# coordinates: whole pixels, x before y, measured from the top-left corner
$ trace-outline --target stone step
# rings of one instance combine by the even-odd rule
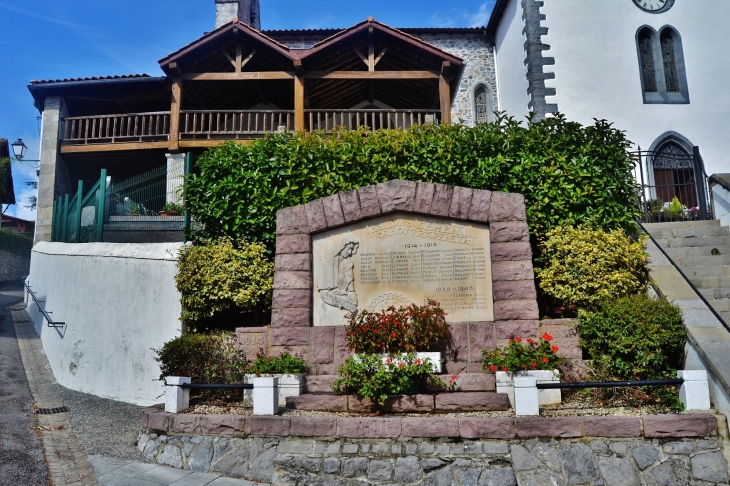
[[[352,395],[324,395],[306,394],[286,398],[286,408],[296,410],[335,412],[370,413],[379,410],[388,413],[441,413],[487,411],[505,411],[510,409],[509,397],[507,393],[482,392],[448,393],[393,396],[387,399],[383,407],[376,407],[375,402]]]
[[[701,289],[730,289],[730,277],[696,277],[691,279],[692,283],[696,286]]]
[[[664,248],[667,253],[671,257],[676,261],[677,258],[693,256],[713,256],[712,253],[713,249],[718,251],[720,255],[730,255],[730,245],[721,245],[717,246],[698,246],[676,247]]]
[[[730,312],[730,299],[708,299],[708,301],[715,311],[719,313],[726,312]]]
[[[685,238],[693,238],[711,236],[723,236],[730,235],[730,228],[722,226],[699,226],[701,227],[668,229],[661,229],[649,230],[651,235],[655,238],[660,239]]]
[[[726,255],[706,256],[685,256],[674,259],[677,264],[684,270],[685,268],[724,265],[730,265],[730,254],[724,254]]]
[[[725,277],[730,276],[728,265],[719,264],[714,266],[692,266],[679,264],[682,270],[691,280],[696,277]]]
[[[644,227],[651,233],[655,230],[687,228],[715,227],[720,226],[720,220],[708,220],[706,221],[693,221],[675,222],[653,223],[643,223]]]
[[[438,376],[447,386],[457,392],[494,392],[496,389],[495,375],[490,373],[461,373],[456,375],[447,374]],[[317,395],[335,395],[332,385],[338,377],[337,375],[306,375],[304,381],[305,393]],[[451,382],[452,376],[456,376],[452,387]]]
[[[707,236],[684,238],[656,238],[657,243],[664,248],[704,247],[709,247],[730,246],[730,235],[723,236]]]
[[[719,300],[730,299],[730,289],[724,289],[720,288],[716,289],[705,289],[699,288],[700,291],[706,299],[711,300]]]

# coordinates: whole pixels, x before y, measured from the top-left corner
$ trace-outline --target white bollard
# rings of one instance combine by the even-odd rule
[[[277,377],[265,377],[261,378],[254,378],[253,383],[254,387],[253,392],[253,415],[277,415],[279,407],[279,393],[278,391],[279,381]]]
[[[684,406],[685,410],[709,410],[711,407],[707,371],[703,370],[677,370],[677,377],[684,379],[684,383],[680,387],[679,394],[680,400]]]
[[[182,388],[179,385],[191,383],[191,377],[167,377],[165,381],[167,385],[165,388],[165,411],[171,413],[178,413],[190,407],[189,404],[190,390]]]
[[[535,416],[539,415],[539,407],[538,390],[536,386],[537,382],[536,377],[528,376],[514,376],[514,401],[515,415],[520,416]]]

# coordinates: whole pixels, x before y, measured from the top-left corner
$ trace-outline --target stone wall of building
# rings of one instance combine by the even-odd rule
[[[28,275],[30,270],[30,258],[24,258],[14,254],[2,251],[0,251],[0,282],[16,281]]]
[[[726,445],[717,433],[715,417],[708,415],[689,415],[630,417],[595,417],[500,419],[435,418],[431,419],[402,418],[403,436],[399,419],[315,417],[251,417],[178,415],[165,418],[163,413],[145,411],[146,424],[136,445],[149,461],[200,472],[212,472],[277,485],[458,485],[462,486],[527,484],[542,485],[586,484],[621,485],[660,484],[694,485],[727,484]],[[484,434],[474,434],[474,423],[480,420],[504,422],[512,427],[502,426],[490,431],[489,425],[479,428]],[[460,421],[462,434],[473,438],[455,437],[451,425]],[[408,428],[406,421],[418,421],[418,425]],[[376,424],[391,420],[398,424]],[[491,434],[491,439],[479,438]]]

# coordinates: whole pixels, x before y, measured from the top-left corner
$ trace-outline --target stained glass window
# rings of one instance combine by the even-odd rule
[[[691,155],[679,145],[675,142],[669,141],[661,146],[654,158],[653,164],[654,168],[671,169],[690,169],[694,168],[693,160]]]
[[[680,92],[679,86],[675,56],[675,50],[674,39],[670,30],[666,28],[662,33],[660,38],[666,85],[667,92]]]
[[[485,123],[489,121],[489,106],[488,95],[487,91],[484,87],[480,87],[476,90],[475,97],[475,119],[476,123]]]
[[[643,30],[639,35],[639,47],[641,59],[641,65],[643,78],[644,92],[657,92],[657,85],[653,54],[653,41],[650,32],[647,30]]]

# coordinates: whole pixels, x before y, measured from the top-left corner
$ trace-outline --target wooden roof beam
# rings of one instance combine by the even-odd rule
[[[258,80],[286,80],[294,78],[294,72],[280,71],[266,71],[262,72],[252,72],[230,73],[185,73],[182,79],[192,81],[235,81]]]

